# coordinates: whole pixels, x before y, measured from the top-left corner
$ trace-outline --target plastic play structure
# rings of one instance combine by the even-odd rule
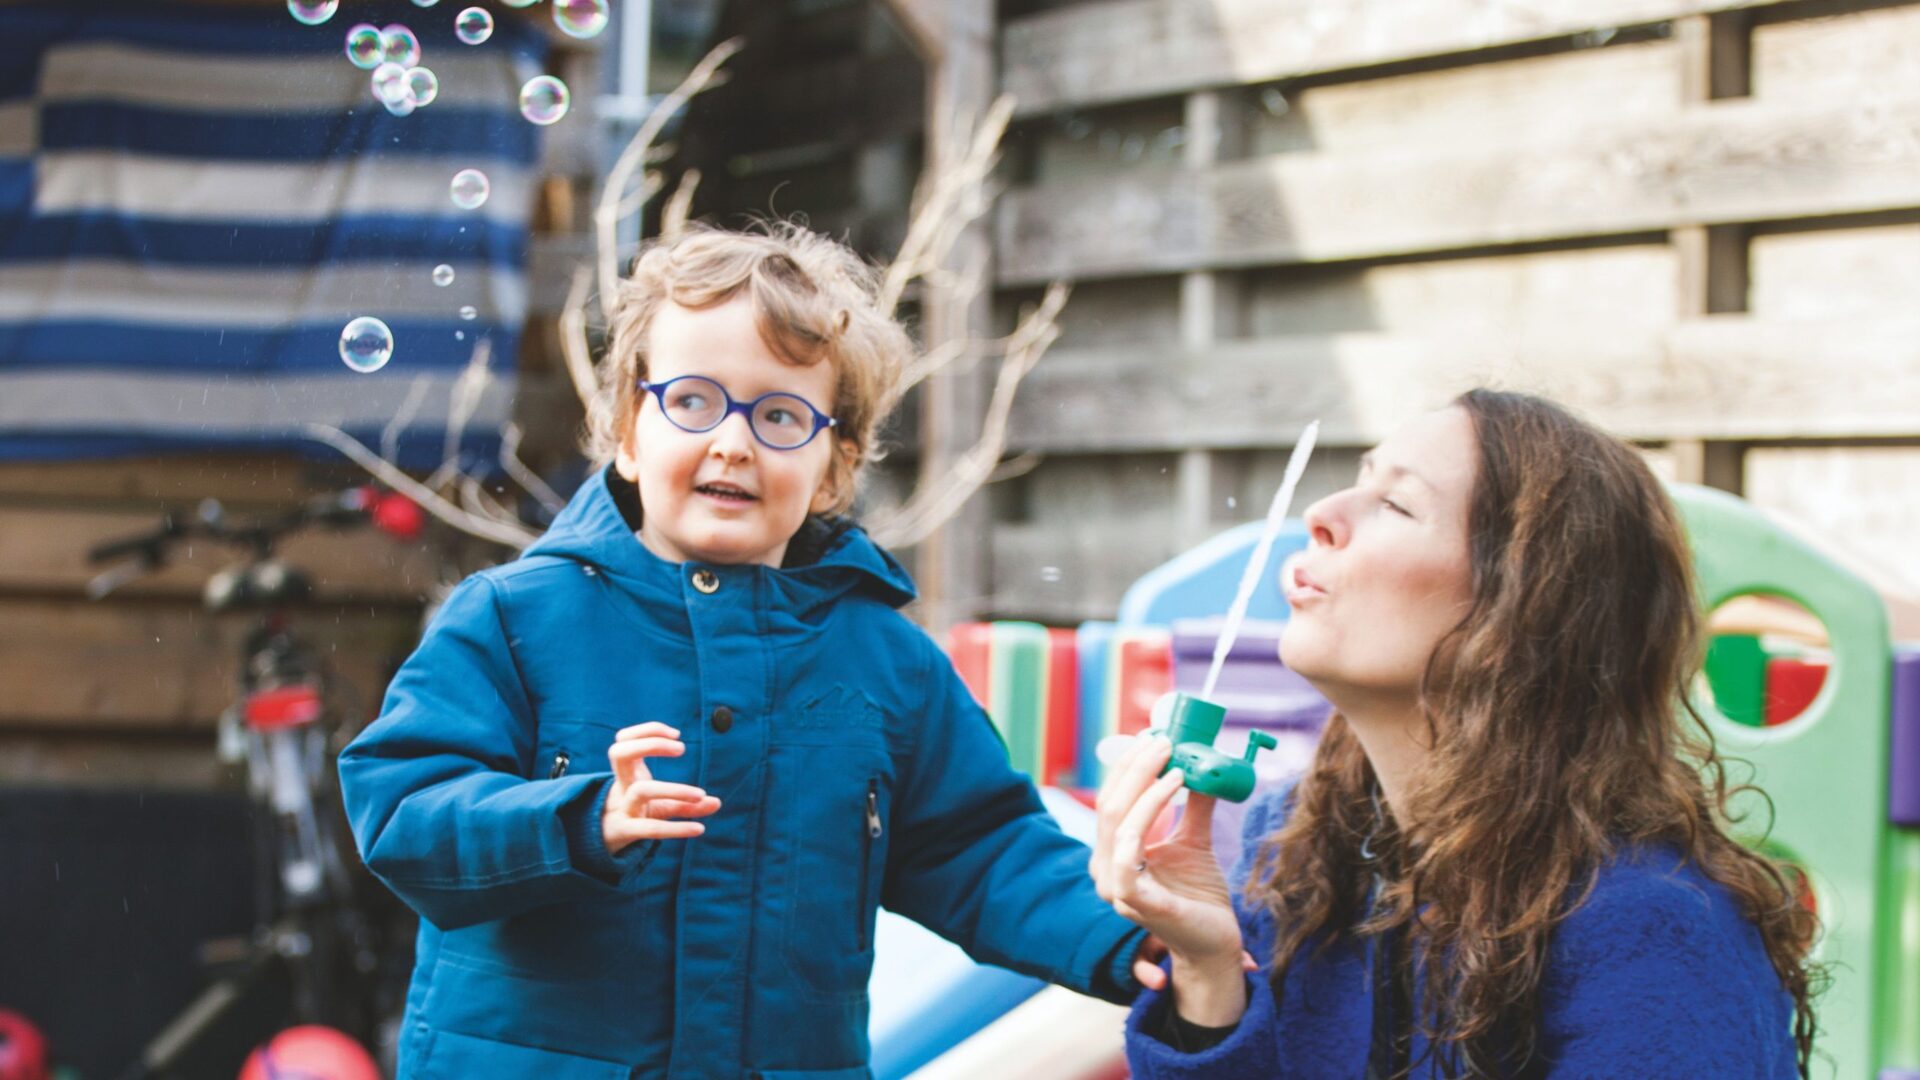
[[[1758,799],[1734,806],[1748,839],[1801,868],[1824,926],[1817,957],[1831,964],[1832,984],[1819,1003],[1822,1051],[1840,1080],[1920,1080],[1920,644],[1897,647],[1890,641],[1884,604],[1870,586],[1736,497],[1698,486],[1672,487],[1692,538],[1704,607],[1718,616],[1696,702],[1723,753],[1750,762],[1775,808],[1772,824]],[[969,624],[954,628],[949,646],[955,665],[1002,732],[1015,765],[1043,783],[1047,802],[1069,832],[1087,838],[1092,831],[1091,793],[1101,782],[1100,739],[1149,728],[1153,704],[1170,690],[1199,692],[1225,610],[1263,527],[1257,522],[1227,531],[1141,577],[1124,595],[1117,619],[1063,630],[1026,623]],[[1118,1034],[1122,1011],[971,960],[908,921],[884,912],[873,989],[873,1069],[880,1080],[994,1075],[1100,1080],[1125,1076]],[[1282,560],[1307,544],[1305,529],[1293,521],[1280,537],[1212,698],[1227,711],[1213,750],[1239,759],[1255,730],[1272,736],[1279,748],[1254,759],[1255,785],[1266,786],[1305,768],[1328,708],[1323,698],[1277,660],[1278,637],[1289,611],[1276,581]],[[1237,856],[1240,806],[1222,802],[1216,814],[1215,843],[1224,863]],[[1819,628],[1774,618],[1756,597],[1792,601],[1817,617]]]

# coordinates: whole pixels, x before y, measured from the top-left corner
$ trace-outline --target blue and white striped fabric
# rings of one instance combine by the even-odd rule
[[[47,3],[0,7],[0,459],[58,459],[193,448],[316,448],[301,434],[308,423],[331,424],[375,445],[397,414],[409,417],[396,446],[406,464],[437,463],[450,425],[469,407],[467,450],[488,454],[510,409],[518,342],[527,309],[527,226],[539,133],[517,113],[517,88],[539,71],[546,45],[536,30],[507,17],[484,46],[461,45],[451,31],[457,6],[348,3],[325,25],[301,26],[279,4],[243,9],[157,3]],[[342,51],[347,27],[359,21],[407,24],[422,41],[422,63],[440,77],[439,99],[403,118],[389,115]],[[383,319],[396,338],[391,363],[362,375],[344,366],[337,347],[343,325],[360,314]],[[461,168],[479,168],[491,178],[491,198],[473,212],[452,205],[449,180]],[[484,339],[487,379],[475,403],[476,366],[455,405],[456,384]],[[434,286],[430,271],[445,262],[457,272],[451,287]]]

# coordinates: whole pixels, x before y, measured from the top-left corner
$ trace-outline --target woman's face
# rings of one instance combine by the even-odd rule
[[[1336,702],[1415,695],[1437,642],[1463,618],[1472,600],[1467,524],[1477,459],[1477,444],[1470,416],[1456,405],[1415,419],[1365,455],[1356,485],[1314,503],[1303,515],[1310,531],[1310,547],[1284,564],[1281,580],[1293,612],[1281,640],[1281,659]]]

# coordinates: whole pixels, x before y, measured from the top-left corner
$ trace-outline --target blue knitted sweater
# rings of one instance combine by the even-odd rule
[[[1739,913],[1732,895],[1669,850],[1650,848],[1629,851],[1602,869],[1591,897],[1555,929],[1538,1001],[1540,1057],[1528,1075],[1558,1080],[1652,1080],[1656,1079],[1789,1080],[1798,1075],[1792,1034],[1793,1003],[1772,969],[1757,929]],[[1359,1080],[1366,1075],[1373,1017],[1372,940],[1348,935],[1317,956],[1307,946],[1275,992],[1264,972],[1249,979],[1250,1008],[1226,1041],[1199,1053],[1181,1053],[1159,1039],[1169,1001],[1153,991],[1139,997],[1127,1024],[1127,1052],[1135,1080]],[[1248,808],[1242,858],[1230,876],[1244,937],[1253,956],[1266,960],[1273,952],[1275,928],[1269,913],[1241,902],[1256,843],[1282,825],[1289,804],[1282,790]],[[1411,1053],[1415,1077],[1443,1076],[1416,1030]]]

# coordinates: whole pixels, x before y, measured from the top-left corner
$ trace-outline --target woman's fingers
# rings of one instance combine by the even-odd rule
[[[1212,850],[1212,823],[1217,802],[1215,797],[1193,792],[1189,797],[1174,838],[1190,846]]]
[[[1171,756],[1171,744],[1158,735],[1141,738],[1118,763],[1101,790],[1097,803],[1096,853],[1110,853],[1115,833],[1122,821],[1154,781],[1154,777]]]
[[[1184,771],[1176,769],[1150,784],[1118,823],[1113,832],[1108,868],[1114,879],[1114,892],[1117,897],[1130,902],[1138,897],[1138,880],[1145,875],[1140,869],[1143,858],[1146,836],[1153,823],[1169,804],[1184,782]]]

